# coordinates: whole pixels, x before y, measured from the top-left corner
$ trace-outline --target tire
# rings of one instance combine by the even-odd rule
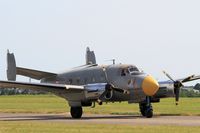
[[[146,118],[152,118],[153,116],[153,110],[151,109],[146,110],[146,114],[145,112]]]
[[[145,113],[146,108],[146,104],[142,103],[139,103],[139,105],[140,111],[142,116],[146,117],[146,111]]]
[[[80,119],[82,115],[83,111],[82,112],[82,107],[71,107],[70,113],[71,113],[72,118],[76,119]]]
[[[141,115],[147,118],[152,118],[153,116],[153,109],[152,105],[148,106],[147,105],[146,103],[139,103],[139,107],[140,109]]]

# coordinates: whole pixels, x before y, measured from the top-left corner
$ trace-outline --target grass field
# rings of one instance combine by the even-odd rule
[[[162,133],[198,133],[200,132],[200,128],[198,127],[191,127],[171,126],[133,126],[125,125],[99,124],[86,124],[82,123],[77,125],[77,124],[56,123],[48,122],[47,123],[41,122],[40,122],[0,122],[0,133],[42,133],[46,132],[51,133],[57,133],[57,132],[61,133],[65,132],[70,133],[116,133],[153,133],[157,132]]]
[[[0,133],[47,133],[45,132],[52,133],[60,132],[79,133],[94,133],[92,132],[99,133],[133,133],[131,132],[139,133],[154,133],[159,131],[159,133],[200,133],[200,127],[195,127],[173,126],[166,125],[160,126],[139,126],[107,124],[102,124],[80,123],[81,124],[73,123],[52,122],[30,121],[0,121]],[[69,112],[69,106],[65,100],[55,96],[51,95],[17,95],[13,96],[0,96],[0,112],[9,113],[60,113]],[[200,116],[200,98],[181,98],[179,106],[175,106],[173,97],[169,99],[162,99],[160,103],[153,104],[154,108],[154,113],[157,115],[196,115]],[[96,108],[89,108],[91,107],[84,108],[84,112],[90,114],[134,114],[139,115],[138,104],[129,104],[126,102],[121,103],[112,103],[104,104],[101,106],[97,105]]]
[[[13,96],[0,96],[0,112],[9,113],[60,113],[69,112],[69,107],[66,101],[63,99],[53,95],[17,95]],[[177,106],[175,106],[173,97],[168,99],[162,99],[160,103],[157,103],[153,104],[154,109],[154,113],[157,115],[195,115],[200,116],[200,98],[181,98],[180,100],[180,104]],[[138,104],[128,104],[127,102],[124,102],[120,103],[113,103],[103,104],[102,106],[96,105],[96,107],[94,108],[87,107],[83,109],[85,113],[96,114],[134,114],[139,115],[140,113],[139,114]]]

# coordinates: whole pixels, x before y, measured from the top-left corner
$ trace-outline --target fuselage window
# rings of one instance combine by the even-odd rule
[[[121,76],[126,76],[126,74],[125,69],[122,69],[121,74]]]
[[[92,77],[92,82],[95,82],[95,77]]]
[[[78,85],[80,84],[80,78],[76,78],[78,79],[76,80]]]
[[[104,81],[105,80],[104,75],[105,74],[101,74],[100,77],[100,81]]]
[[[86,85],[88,81],[87,82],[87,78],[86,79],[85,77],[84,82]]]
[[[72,82],[72,79],[69,79],[69,84],[72,84],[73,80]]]

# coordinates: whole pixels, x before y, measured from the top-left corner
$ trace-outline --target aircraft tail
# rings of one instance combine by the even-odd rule
[[[96,59],[94,51],[90,51],[89,47],[87,47],[86,50],[86,65],[96,64]]]
[[[16,64],[15,57],[13,53],[9,53],[9,49],[7,52],[7,79],[12,81],[16,81]]]
[[[20,75],[32,78],[38,80],[40,80],[44,78],[56,76],[58,75],[55,73],[48,72],[36,70],[26,68],[18,67],[17,68],[14,54],[9,52],[9,51],[8,49],[7,56],[7,79],[12,81],[16,81],[16,75]]]

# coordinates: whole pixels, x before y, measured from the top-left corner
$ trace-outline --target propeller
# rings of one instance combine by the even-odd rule
[[[174,80],[169,74],[164,71],[163,72],[169,79],[173,81],[174,85],[174,91],[175,97],[176,105],[178,105],[180,92],[180,88],[185,86],[182,84],[185,82],[191,81],[195,76],[196,75],[192,75],[183,79],[179,80]]]

